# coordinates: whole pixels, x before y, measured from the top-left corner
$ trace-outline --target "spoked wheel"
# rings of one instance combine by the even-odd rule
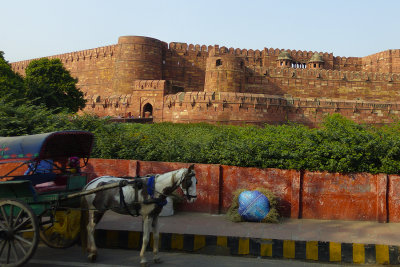
[[[50,247],[55,248],[67,248],[75,244],[79,240],[80,236],[80,210],[74,210],[66,208],[61,209],[50,210],[45,214],[39,218],[40,222],[40,235],[41,239],[44,243]]]
[[[32,209],[25,203],[18,200],[0,200],[0,265],[9,267],[12,266],[21,266],[29,260],[35,252],[39,241],[39,230],[37,218]]]

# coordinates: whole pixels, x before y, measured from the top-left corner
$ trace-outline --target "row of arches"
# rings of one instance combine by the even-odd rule
[[[292,62],[284,60],[280,60],[278,63],[278,67],[287,67],[303,69],[309,68],[312,69],[319,69],[323,68],[324,64],[321,62],[314,62],[304,63]]]

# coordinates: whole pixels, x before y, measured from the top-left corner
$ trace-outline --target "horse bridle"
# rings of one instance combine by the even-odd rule
[[[194,174],[196,173],[189,172],[191,173],[187,173],[177,186],[182,185],[182,189],[184,189],[186,190],[186,194],[184,190],[185,197],[189,200],[197,198],[197,195],[190,195],[189,193],[189,189],[192,185],[192,183],[193,183],[191,178],[196,175]],[[196,180],[196,185],[197,183],[197,178]]]
[[[196,199],[198,195],[190,195],[189,190],[193,183],[191,178],[196,175],[194,174],[196,173],[189,172],[178,182],[180,183],[176,183],[166,191],[160,192],[154,191],[161,195],[164,199],[179,187],[182,186],[182,190],[185,196],[189,201],[192,199]],[[132,184],[132,187],[137,191],[138,187],[134,181],[127,182],[129,183],[127,184]],[[135,193],[136,197],[139,194]],[[197,183],[197,178],[196,180],[196,185]],[[122,192],[121,188],[120,191]]]

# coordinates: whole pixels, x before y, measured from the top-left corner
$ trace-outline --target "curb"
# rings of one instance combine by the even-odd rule
[[[192,234],[165,233],[160,233],[159,247],[161,251],[177,251],[194,252],[204,254],[246,256],[256,256],[279,259],[279,258],[305,260],[324,262],[341,263],[395,265],[399,265],[400,247],[398,246],[370,244],[345,243],[314,241],[302,241],[271,239],[246,238],[227,236],[196,235]],[[97,229],[95,233],[97,247],[109,248],[140,249],[142,241],[142,232]],[[152,247],[152,237],[149,246]]]

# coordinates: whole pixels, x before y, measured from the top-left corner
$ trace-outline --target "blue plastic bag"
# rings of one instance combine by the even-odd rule
[[[265,195],[260,192],[255,190],[256,191],[245,191],[240,194],[238,199],[239,201],[239,207],[238,211],[242,218],[247,221],[260,222],[266,217],[270,210],[270,203],[268,199]]]

